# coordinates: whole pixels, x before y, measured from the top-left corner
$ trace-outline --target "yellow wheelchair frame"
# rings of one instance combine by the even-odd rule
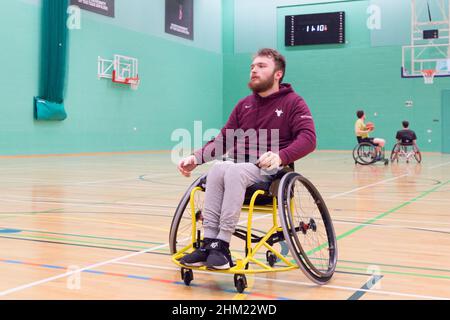
[[[278,197],[272,195],[272,204],[262,205],[256,205],[256,201],[259,196],[267,196],[267,192],[263,190],[258,190],[253,193],[248,204],[242,207],[242,212],[248,212],[245,250],[247,255],[243,257],[233,253],[233,256],[236,261],[236,265],[227,270],[213,270],[209,269],[205,266],[197,267],[182,265],[179,260],[185,255],[192,252],[200,246],[201,237],[197,227],[198,220],[197,219],[195,203],[195,196],[197,192],[203,192],[204,188],[197,186],[191,190],[189,199],[192,227],[190,231],[191,235],[191,240],[189,244],[175,252],[172,256],[172,261],[181,268],[181,277],[187,286],[193,279],[193,274],[192,270],[208,271],[229,274],[234,274],[234,281],[237,292],[242,293],[247,286],[247,281],[245,275],[252,274],[289,271],[300,268],[310,279],[319,284],[324,284],[330,280],[335,270],[337,259],[337,255],[336,238],[328,212],[322,198],[318,199],[326,210],[328,225],[332,227],[327,229],[328,240],[332,240],[332,245],[334,252],[328,273],[322,278],[318,276],[311,276],[307,274],[312,271],[306,270],[310,268],[296,258],[295,262],[289,260],[273,247],[269,242],[274,243],[286,240],[286,235],[278,222],[280,191]],[[272,214],[272,225],[263,237],[253,241],[252,234],[253,217],[255,213],[262,214]],[[267,249],[266,256],[268,264],[256,258],[256,254],[263,248]],[[314,188],[310,182],[298,174],[293,171],[293,174],[299,176],[310,184],[310,188],[315,189],[308,192],[319,192]],[[274,267],[275,263],[278,259],[284,263],[284,266]],[[260,267],[256,269],[249,269],[249,263],[253,263]],[[290,198],[290,206],[293,207],[294,198]],[[298,233],[298,227],[293,229]],[[257,241],[254,247],[252,244]],[[313,227],[307,227],[313,230]],[[288,188],[292,188],[292,184]],[[293,215],[292,211],[289,215]]]

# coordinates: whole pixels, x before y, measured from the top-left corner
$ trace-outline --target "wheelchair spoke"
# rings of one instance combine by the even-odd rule
[[[290,239],[289,240],[291,252],[304,271],[314,282],[323,283],[329,280],[334,272],[337,259],[336,241],[334,230],[327,208],[316,188],[304,177],[298,175],[288,182],[286,199],[290,199],[287,206],[287,212],[281,217],[286,217],[284,224],[288,230]]]
[[[172,222],[170,234],[170,247],[172,254],[174,254],[192,243],[192,219],[193,213],[190,200],[191,192],[200,182],[199,178],[186,192],[176,211]],[[196,231],[200,230],[202,236],[203,234],[203,217],[202,215],[204,203],[204,193],[201,189],[194,192],[194,212],[196,219]]]

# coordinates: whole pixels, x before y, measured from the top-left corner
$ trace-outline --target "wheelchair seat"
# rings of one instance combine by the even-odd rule
[[[289,172],[295,171],[295,167],[293,163],[288,165],[274,175],[271,176],[269,181],[265,182],[259,182],[251,186],[246,189],[244,201],[244,205],[249,205],[253,195],[256,191],[261,190],[266,193],[257,197],[255,204],[260,206],[269,205],[273,204],[273,198],[277,195],[279,183],[283,176]],[[206,189],[206,185],[207,175],[201,180],[200,184],[203,189]]]
[[[404,140],[401,140],[400,143],[401,146],[412,146],[414,145],[413,141],[412,141],[408,139]]]
[[[260,206],[267,205],[271,205],[273,202],[273,197],[276,197],[278,192],[278,187],[280,182],[284,175],[295,170],[294,164],[290,164],[285,167],[274,175],[271,176],[269,181],[265,182],[260,182],[253,185],[247,188],[245,196],[244,205],[248,205],[250,202],[253,195],[256,191],[261,190],[266,193],[257,197],[255,204]]]
[[[270,190],[272,189],[271,187],[273,183],[280,182],[278,181],[273,180],[273,181],[264,182],[260,182],[253,185],[247,188],[245,194],[244,205],[249,205],[252,197],[255,192],[259,190],[261,190],[265,192],[265,194],[260,196],[256,199],[255,204],[260,206],[272,204],[273,202],[273,196]]]

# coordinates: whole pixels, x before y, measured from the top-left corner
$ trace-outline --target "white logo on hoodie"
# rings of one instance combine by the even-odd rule
[[[275,111],[278,117],[282,117],[281,116],[284,112],[281,110],[278,109]]]

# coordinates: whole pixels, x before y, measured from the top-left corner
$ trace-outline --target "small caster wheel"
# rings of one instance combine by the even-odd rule
[[[193,276],[193,271],[190,269],[182,268],[181,271],[181,277],[184,282],[186,286],[189,286],[194,277]]]
[[[273,267],[276,264],[277,260],[277,258],[275,254],[270,251],[267,251],[266,254],[266,259],[268,263],[271,266],[269,267]]]
[[[237,274],[235,275],[234,276],[234,280],[235,286],[237,290],[239,293],[243,293],[245,289],[246,287],[247,289],[247,281],[245,275],[241,275]]]
[[[389,160],[384,160],[384,164],[386,167],[389,163]]]
[[[312,218],[311,218],[309,223],[310,227],[310,228],[313,232],[317,232],[317,225],[314,219]]]

